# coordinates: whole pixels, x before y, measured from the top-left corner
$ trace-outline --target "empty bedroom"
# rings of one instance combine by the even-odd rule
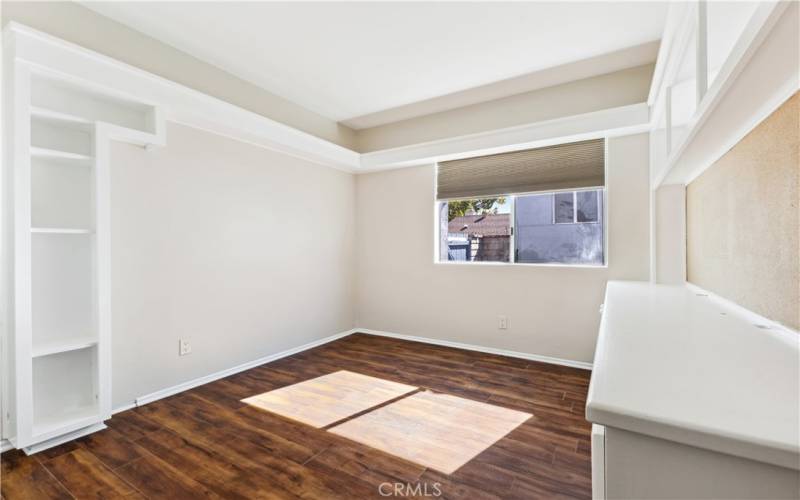
[[[679,1],[2,1],[2,171],[0,193],[0,499],[195,498],[254,499],[800,499],[800,1]]]

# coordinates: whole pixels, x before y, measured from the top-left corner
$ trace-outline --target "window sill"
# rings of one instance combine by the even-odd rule
[[[450,261],[444,262],[438,261],[434,261],[434,265],[451,266],[474,266],[481,267],[485,266],[492,267],[537,267],[560,268],[598,269],[608,269],[607,262],[601,265],[583,264],[540,263],[530,263],[478,261],[467,262],[465,261]]]

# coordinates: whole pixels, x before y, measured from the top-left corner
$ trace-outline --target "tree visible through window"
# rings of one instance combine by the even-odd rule
[[[487,198],[449,201],[441,203],[440,211],[440,260],[453,261],[484,261],[509,262],[511,250],[510,243],[511,229],[510,206],[507,202],[507,197]]]

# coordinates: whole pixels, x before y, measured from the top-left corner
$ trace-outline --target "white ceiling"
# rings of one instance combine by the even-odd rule
[[[86,6],[333,120],[344,121],[371,114],[497,82],[639,45],[661,37],[668,4],[661,2],[413,2],[295,2],[85,2]]]

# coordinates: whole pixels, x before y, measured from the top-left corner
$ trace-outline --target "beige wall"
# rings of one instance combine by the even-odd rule
[[[512,96],[419,117],[358,131],[357,136],[358,151],[367,152],[515,126],[643,102],[647,100],[654,65],[649,64],[528,92]]]
[[[184,126],[168,123],[167,146],[148,153],[138,147],[117,143],[112,146],[112,223],[113,407],[132,402],[133,398],[353,328],[355,183],[353,175]],[[186,357],[178,357],[178,338],[189,338],[194,352]]]
[[[11,21],[17,21],[28,26],[142,69],[316,136],[349,148],[355,147],[355,135],[353,130],[280,97],[181,51],[71,1],[51,2],[29,2],[2,1],[2,26]]]
[[[795,94],[701,175],[687,186],[686,196],[687,218],[687,269],[689,281],[738,303],[749,309],[796,329],[800,328],[800,95]]]
[[[609,140],[608,168],[609,268],[593,268],[505,265],[434,264],[434,166],[425,166],[361,175],[356,178],[357,208],[357,323],[359,327],[523,352],[578,361],[591,361],[600,317],[598,312],[607,279],[649,279],[649,198],[648,139],[646,133]],[[497,330],[497,315],[508,315],[509,329]]]

